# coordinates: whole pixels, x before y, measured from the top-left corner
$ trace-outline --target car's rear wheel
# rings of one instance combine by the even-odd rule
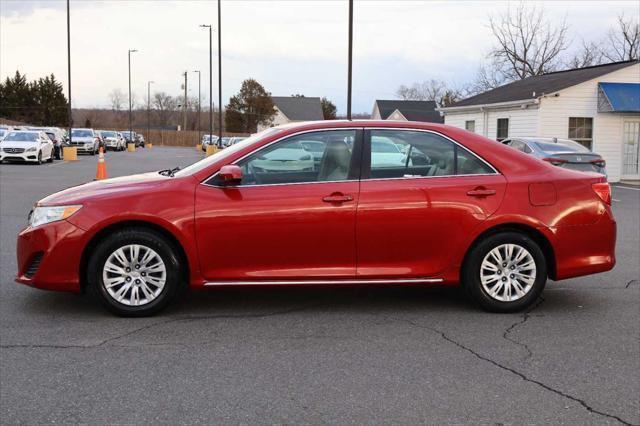
[[[538,244],[526,235],[516,232],[505,232],[492,235],[474,246],[469,253],[463,267],[462,276],[462,283],[469,296],[484,309],[493,312],[515,312],[523,310],[534,304],[543,290],[547,279],[547,266],[544,254]]]
[[[183,286],[180,259],[174,246],[159,233],[144,229],[128,229],[115,232],[98,245],[90,259],[87,267],[89,284],[96,293],[104,306],[113,313],[123,316],[136,317],[152,315],[166,307],[174,298],[178,289]]]
[[[37,159],[37,163],[38,165],[42,164],[42,151],[39,151],[38,154]]]

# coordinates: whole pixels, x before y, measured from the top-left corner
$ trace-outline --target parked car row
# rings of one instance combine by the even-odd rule
[[[245,137],[223,137],[221,143],[222,144],[218,144],[219,137],[214,135],[211,138],[209,134],[204,134],[201,140],[201,149],[206,152],[207,145],[217,145],[221,145],[223,149],[233,145],[247,138]]]
[[[131,140],[138,146],[144,147],[144,139],[143,135],[133,132],[131,138],[128,131],[122,132],[111,130],[96,130],[89,128],[71,128],[71,139],[65,130],[55,127],[7,126],[0,126],[0,162],[9,161],[31,162],[40,164],[44,161],[51,162],[55,159],[59,160],[63,159],[63,147],[72,146],[77,148],[77,152],[92,155],[97,154],[102,146],[104,151],[110,150],[117,151],[123,151]]]

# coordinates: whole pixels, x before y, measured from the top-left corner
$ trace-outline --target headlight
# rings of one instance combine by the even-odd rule
[[[32,152],[37,151],[37,148],[36,147],[32,147],[27,149],[26,148],[26,152]]]
[[[63,220],[71,216],[79,210],[83,206],[79,205],[71,205],[69,206],[35,207],[33,211],[30,213],[29,220],[29,226],[34,227],[53,222]]]

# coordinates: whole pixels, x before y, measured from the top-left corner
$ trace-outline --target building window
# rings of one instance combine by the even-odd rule
[[[593,119],[590,117],[570,117],[569,121],[568,138],[577,142],[581,144],[590,149],[592,149],[593,137]]]
[[[496,137],[497,141],[501,142],[509,137],[509,119],[507,118],[500,118],[498,119],[497,120],[497,130]]]
[[[467,120],[469,121],[465,121],[465,128],[466,130],[471,132],[475,132],[475,120]]]

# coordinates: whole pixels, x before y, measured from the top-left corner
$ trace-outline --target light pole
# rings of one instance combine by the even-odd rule
[[[183,131],[187,131],[187,108],[188,96],[187,92],[188,88],[188,83],[187,79],[188,73],[186,70],[183,75],[184,75],[184,86],[183,117]]]
[[[218,96],[219,100],[219,134],[218,147],[222,148],[223,127],[222,126],[222,61],[221,38],[221,0],[218,0],[218,76],[219,92]]]
[[[352,99],[352,64],[353,30],[353,0],[349,0],[349,18],[348,51],[348,82],[347,105],[347,119],[351,121],[352,115],[351,109]]]
[[[210,111],[209,116],[210,114],[209,121],[209,142],[212,143],[213,125],[213,111],[212,88],[212,25],[201,24],[200,27],[209,29],[209,57],[210,61],[209,68],[209,91]]]
[[[147,114],[147,137],[148,143],[151,143],[150,136],[150,87],[153,82],[154,84],[154,81],[148,81],[148,95]]]
[[[199,144],[201,137],[201,71],[199,70],[194,70],[193,73],[198,73],[198,125],[197,123],[198,129],[198,138]]]
[[[131,54],[138,51],[135,49],[128,49],[128,78],[129,82],[128,86],[129,92],[129,137],[131,142],[135,144],[132,134],[132,108],[131,85]]]
[[[72,127],[72,118],[71,95],[71,69],[70,46],[70,2],[71,1],[67,0],[67,43],[68,65],[68,134],[69,142],[70,146],[72,137],[71,135]]]

